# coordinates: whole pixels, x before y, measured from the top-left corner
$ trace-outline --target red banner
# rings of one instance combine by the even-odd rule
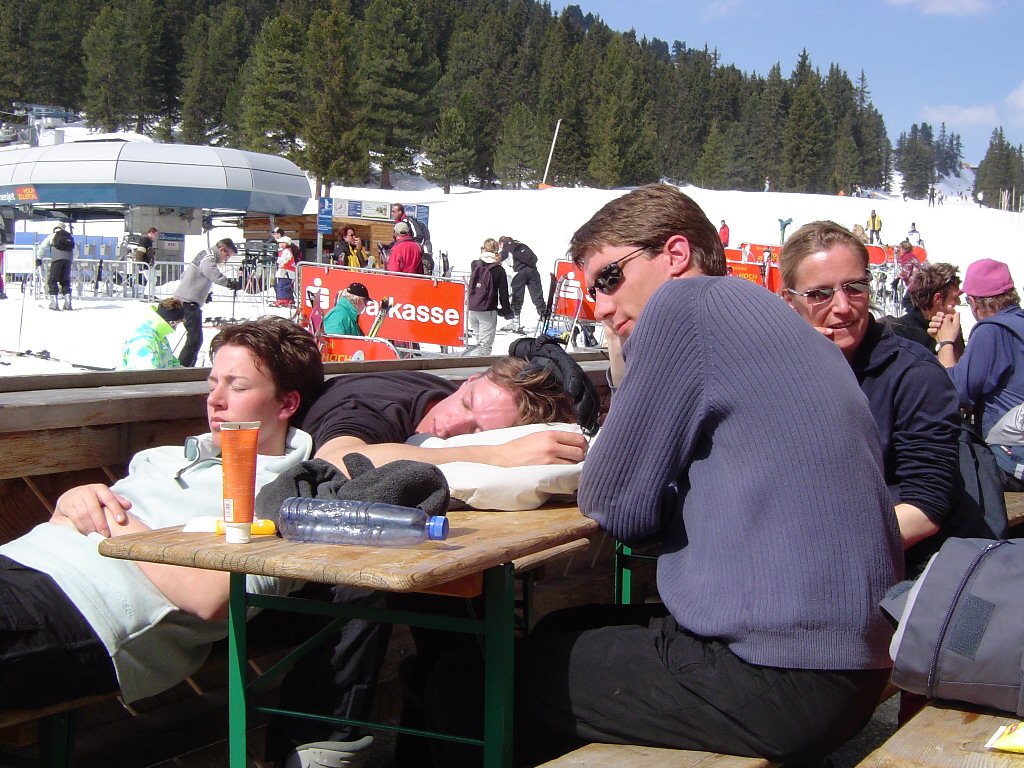
[[[865,246],[868,252],[869,259],[869,263],[873,265],[880,265],[885,264],[889,257],[886,249],[878,245],[872,245],[874,244]]]
[[[399,356],[397,349],[386,339],[339,335],[323,334],[322,358],[324,362],[336,362],[382,360],[398,360]]]
[[[371,299],[359,320],[360,328],[367,333],[378,313],[380,298],[389,297],[391,306],[378,335],[385,339],[459,347],[464,346],[465,285],[463,281],[370,270],[362,270],[303,262],[298,265],[298,278],[302,300],[301,311],[307,321],[311,310],[310,295],[314,297],[325,314],[333,307],[340,292],[354,282],[365,284]]]
[[[571,261],[559,260],[555,264],[556,285],[558,289],[558,294],[554,303],[554,315],[571,318],[576,317],[578,311],[580,320],[595,321],[594,311],[594,302],[587,293],[586,281],[583,270],[577,267]]]
[[[727,275],[751,281],[766,288],[774,293],[778,293],[781,288],[781,273],[777,264],[769,264],[766,273],[763,263],[726,261]]]

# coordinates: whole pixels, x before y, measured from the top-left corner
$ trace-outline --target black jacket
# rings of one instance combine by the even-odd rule
[[[536,268],[538,259],[536,255],[529,246],[524,243],[512,240],[506,243],[501,252],[504,260],[512,256],[512,264],[513,272],[518,272],[525,268]]]

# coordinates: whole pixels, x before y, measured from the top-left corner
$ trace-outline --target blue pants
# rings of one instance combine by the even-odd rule
[[[282,301],[289,301],[293,300],[293,279],[288,277],[284,278],[279,277],[275,279],[275,292],[277,300]]]

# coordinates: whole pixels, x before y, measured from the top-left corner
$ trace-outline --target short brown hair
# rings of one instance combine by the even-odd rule
[[[274,383],[276,395],[280,398],[293,391],[297,392],[301,398],[299,408],[291,419],[291,423],[299,423],[303,414],[321,392],[324,384],[324,370],[321,356],[316,343],[311,334],[285,318],[276,316],[265,316],[255,320],[245,321],[227,326],[220,331],[210,344],[211,357],[224,345],[244,347],[251,353],[258,369],[269,374]]]
[[[218,250],[221,248],[226,248],[236,254],[238,251],[237,247],[231,238],[224,238],[217,241],[215,244],[214,248]]]
[[[795,284],[795,274],[799,266],[805,258],[815,253],[825,251],[838,244],[845,245],[862,260],[864,268],[868,270],[869,256],[864,243],[848,229],[832,221],[813,221],[800,227],[785,241],[779,260],[783,288],[792,288]]]
[[[518,410],[518,416],[515,426],[524,424],[558,422],[576,422],[574,404],[564,392],[560,384],[547,371],[536,371],[526,374],[522,379],[518,378],[528,364],[521,358],[507,357],[499,360],[490,367],[485,374],[494,384],[513,393]]]
[[[924,265],[919,269],[915,270],[910,279],[908,290],[912,303],[917,309],[922,311],[930,309],[935,293],[944,295],[949,286],[961,283],[958,266],[947,263],[937,263],[929,265]]]
[[[990,315],[1007,308],[1019,305],[1020,303],[1019,295],[1015,289],[1012,289],[1004,293],[989,297],[978,297],[972,296],[976,310],[983,314]]]
[[[673,186],[657,183],[641,187],[606,204],[586,223],[575,232],[570,242],[569,255],[576,265],[582,267],[584,254],[589,251],[609,246],[633,246],[651,251],[647,258],[653,258],[674,235],[682,235],[688,240],[694,264],[705,275],[719,276],[726,274],[724,250],[717,230],[696,202]]]

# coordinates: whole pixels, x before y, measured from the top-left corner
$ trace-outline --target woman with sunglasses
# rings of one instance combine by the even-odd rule
[[[870,311],[870,281],[868,253],[863,243],[850,231],[828,220],[803,225],[785,242],[780,259],[783,298],[799,315],[840,348],[865,393],[881,439],[885,479],[894,503],[906,557],[908,576],[920,569],[957,523],[957,503],[960,493],[957,440],[959,421],[956,393],[933,355],[920,345],[894,335],[888,327],[876,321]]]

